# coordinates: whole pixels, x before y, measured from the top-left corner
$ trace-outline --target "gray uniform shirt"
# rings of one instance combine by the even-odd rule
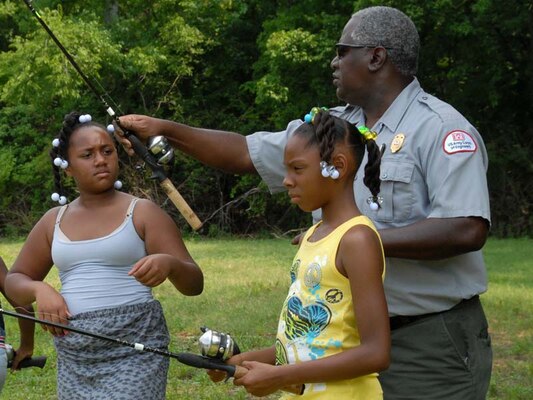
[[[361,212],[371,218],[378,229],[401,227],[428,218],[481,217],[490,222],[489,198],[486,177],[488,160],[483,140],[475,128],[452,106],[424,92],[416,78],[401,93],[372,129],[378,133],[376,143],[380,146],[384,143],[386,147],[381,166],[380,210],[372,211],[367,203],[371,193],[363,183],[366,155],[356,176],[354,186],[356,202]],[[384,284],[390,315],[418,315],[446,310],[462,300],[484,292],[487,288],[487,276],[481,250],[441,260],[414,260],[387,257],[387,273]],[[273,193],[284,189],[282,182],[285,172],[283,161],[284,148],[288,138],[303,121],[296,120],[289,123],[286,130],[278,132],[257,132],[246,137],[250,155],[256,169]],[[365,125],[362,108],[348,105],[329,110],[332,114],[345,119],[357,125]]]

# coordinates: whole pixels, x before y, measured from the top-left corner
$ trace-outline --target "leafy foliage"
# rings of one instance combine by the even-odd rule
[[[355,10],[376,4],[396,6],[412,17],[421,35],[422,48],[418,77],[425,89],[452,104],[476,125],[486,141],[490,157],[489,180],[493,218],[492,233],[504,236],[531,235],[533,231],[532,198],[533,102],[533,12],[531,3],[520,0],[501,2],[494,0],[438,0],[430,2],[419,0],[334,0],[327,3],[315,0],[235,0],[79,1],[38,0],[33,2],[39,13],[107,101],[120,113],[138,112],[206,127],[246,133],[282,129],[290,119],[301,118],[313,105],[332,106],[338,104],[332,87],[330,63],[341,29]],[[107,122],[103,105],[90,91],[22,1],[4,0],[0,5],[0,180],[0,233],[26,233],[32,222],[50,206],[51,176],[47,151],[64,115],[75,109],[91,113],[96,120]],[[285,195],[271,196],[258,177],[229,175],[203,166],[180,154],[170,177],[203,221],[208,218],[209,232],[256,233],[265,230],[280,233],[309,224],[309,217],[289,205]],[[126,190],[152,198],[180,219],[156,185],[137,172],[136,161],[122,155],[122,171]]]

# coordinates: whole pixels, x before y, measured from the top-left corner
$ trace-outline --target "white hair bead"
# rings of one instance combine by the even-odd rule
[[[59,147],[60,143],[60,140],[58,138],[54,138],[56,139],[53,139],[52,144],[53,147],[55,148]]]
[[[339,171],[334,167],[332,167],[329,172],[330,173],[330,177],[335,180],[339,178]]]
[[[90,122],[92,119],[91,115],[87,114],[83,114],[79,116],[79,122],[82,123]]]
[[[107,124],[107,132],[110,133],[110,134],[115,132],[115,128],[113,124],[109,124],[108,126]]]
[[[59,201],[60,197],[60,195],[56,192],[54,192],[51,196],[51,200],[55,202]]]
[[[369,206],[372,211],[376,211],[380,208],[379,207],[378,203],[374,202],[371,202],[369,205]]]
[[[63,160],[59,157],[57,157],[53,160],[53,164],[58,167],[60,167],[62,163]]]
[[[67,160],[61,160],[61,162],[60,166],[62,169],[66,169],[68,166],[69,165]]]
[[[119,180],[118,180],[114,182],[114,187],[116,190],[120,190],[121,189],[123,185],[121,181]]]
[[[67,202],[67,198],[64,196],[60,196],[59,200],[58,201],[60,205],[65,205]]]
[[[145,347],[143,344],[139,343],[135,343],[134,345],[134,349],[138,351],[143,351]]]

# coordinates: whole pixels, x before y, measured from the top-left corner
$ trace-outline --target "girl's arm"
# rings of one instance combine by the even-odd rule
[[[35,226],[30,233],[5,280],[6,295],[14,302],[20,304],[30,304],[37,301],[37,314],[38,318],[65,325],[70,314],[63,298],[55,289],[43,281],[53,265],[51,254],[51,245],[55,220],[58,207],[47,212]],[[48,331],[55,335],[62,335],[66,333],[61,329],[42,325],[43,329]]]
[[[251,394],[263,396],[285,387],[298,384],[350,379],[386,369],[390,361],[390,332],[388,314],[381,277],[383,262],[379,239],[371,229],[363,226],[356,226],[346,233],[341,241],[337,257],[337,264],[340,272],[346,275],[350,280],[354,308],[357,318],[361,342],[359,346],[332,356],[292,365],[272,366],[254,362],[243,362],[242,366],[250,370],[243,378],[233,381],[238,385],[244,385]]]
[[[19,319],[18,322],[20,333],[20,345],[18,349],[16,349],[16,356],[13,362],[12,369],[14,370],[18,369],[18,363],[24,359],[32,356],[34,347],[34,332],[35,324],[31,321],[23,319]],[[7,268],[2,258],[0,256],[0,290],[17,312],[30,315],[33,315],[33,308],[31,304],[30,305],[22,306],[11,300],[5,293],[4,283],[8,272]]]
[[[191,296],[200,294],[203,289],[203,276],[202,272],[191,256],[186,248],[179,231],[176,225],[169,215],[152,202],[145,200],[139,200],[134,213],[134,223],[139,234],[144,240],[148,256],[138,261],[132,268],[129,274],[135,277],[138,281],[147,286],[153,287],[158,285],[168,278],[171,282],[181,293]]]

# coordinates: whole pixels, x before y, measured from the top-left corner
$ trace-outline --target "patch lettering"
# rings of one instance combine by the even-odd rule
[[[455,130],[448,133],[445,138],[443,142],[443,147],[444,151],[448,154],[452,154],[464,152],[475,152],[477,149],[477,145],[471,135],[464,131],[460,130]]]

